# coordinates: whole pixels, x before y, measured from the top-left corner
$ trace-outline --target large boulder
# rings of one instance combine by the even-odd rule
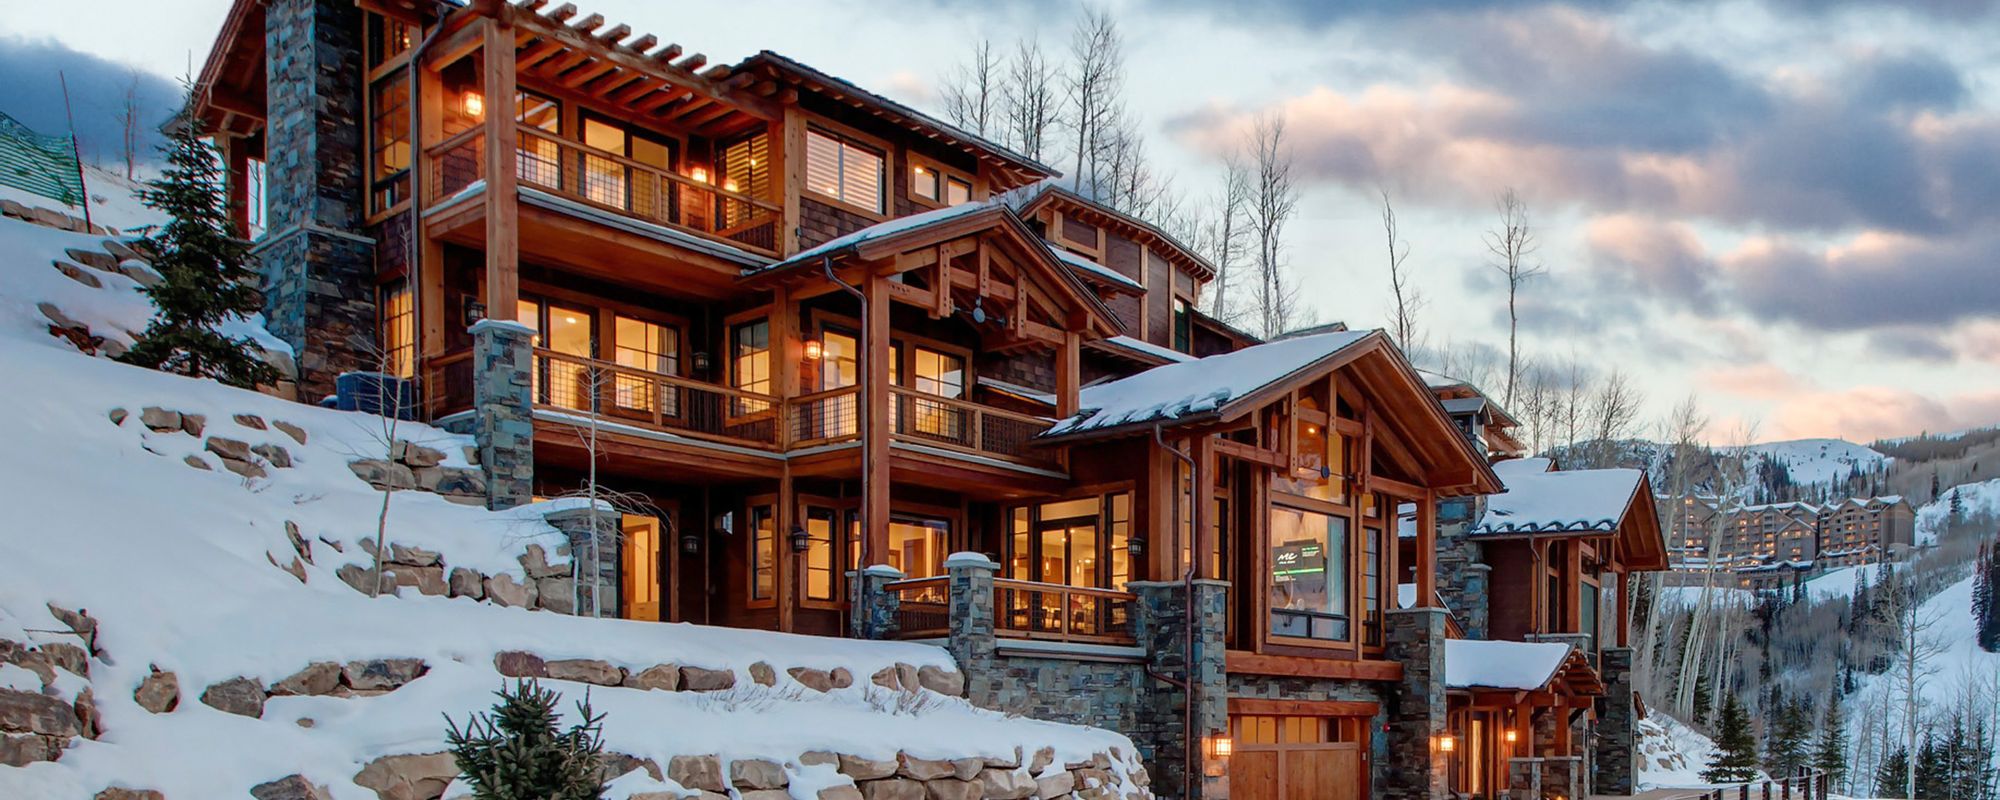
[[[65,642],[51,642],[40,646],[38,650],[51,663],[81,677],[89,677],[90,672],[89,657],[81,646]]]
[[[210,436],[204,441],[205,449],[225,459],[248,461],[252,455],[249,443],[240,440],[218,436]]]
[[[332,692],[341,685],[342,666],[335,662],[315,662],[273,685],[270,690],[270,694],[276,696],[315,695],[324,695]]]
[[[155,671],[144,678],[134,693],[135,702],[144,709],[155,714],[170,712],[177,707],[179,699],[179,689],[177,675],[170,671]]]
[[[392,691],[423,675],[428,669],[420,658],[389,658],[351,661],[343,667],[343,677],[346,685],[358,691]]]
[[[396,586],[413,586],[420,594],[430,596],[445,596],[448,589],[444,568],[437,566],[410,566],[398,564],[394,571]]]
[[[982,795],[985,800],[1024,800],[1034,795],[1037,790],[1037,783],[1024,772],[1009,770],[987,769],[981,772]]]
[[[918,669],[917,674],[918,683],[924,688],[937,693],[955,697],[963,694],[965,682],[963,673],[952,670],[948,670],[932,665],[927,665]]]
[[[577,681],[603,686],[620,686],[625,676],[625,670],[601,660],[593,659],[559,659],[546,662],[548,676],[553,679]]]
[[[110,787],[101,791],[94,796],[93,800],[165,800],[165,795],[156,790],[146,789],[133,789],[122,787]]]
[[[819,692],[827,692],[833,688],[831,676],[829,671],[805,667],[793,667],[787,670],[791,677],[800,684]]]
[[[240,676],[209,686],[200,697],[201,702],[224,712],[255,718],[261,717],[267,696],[262,684],[249,678]]]
[[[141,423],[155,432],[170,432],[182,430],[182,417],[180,412],[153,406],[149,406],[142,409],[140,417]]]
[[[916,758],[904,753],[898,755],[899,767],[898,771],[902,776],[921,781],[928,781],[954,777],[956,771],[953,763],[949,760]]]
[[[888,778],[897,772],[899,765],[897,759],[875,760],[847,754],[839,754],[839,772],[858,782]]]
[[[864,800],[926,800],[926,790],[923,783],[909,779],[893,777],[859,783],[860,790]]]
[[[496,654],[494,658],[495,670],[504,676],[515,678],[541,678],[550,677],[546,663],[538,654],[522,651],[503,651]]]
[[[546,551],[538,544],[529,544],[518,560],[523,567],[528,578],[537,580],[547,578],[571,576],[572,569],[569,563],[552,564],[548,561]]]
[[[81,729],[73,707],[59,698],[34,692],[0,689],[0,732],[20,734],[29,733],[66,738],[80,735]]]
[[[430,800],[440,797],[449,783],[459,775],[459,770],[451,752],[384,756],[372,761],[354,776],[353,783],[375,791],[380,800]]]
[[[674,691],[678,689],[680,684],[680,671],[675,664],[661,664],[650,667],[628,676],[624,684],[631,687],[646,690]]]
[[[395,563],[419,567],[429,567],[439,565],[441,557],[439,552],[397,543],[390,543],[391,561]]]
[[[260,784],[251,788],[250,793],[257,800],[328,800],[329,795],[314,785],[302,775],[294,774],[280,779]]]
[[[962,780],[954,778],[925,781],[927,800],[982,800],[983,785],[975,780]]]
[[[667,778],[685,788],[713,792],[726,792],[730,789],[723,780],[721,761],[715,756],[707,755],[697,756],[676,756],[671,759],[667,768]]]
[[[560,614],[573,615],[577,614],[576,589],[575,579],[565,576],[540,578],[536,581],[539,607]]]
[[[59,760],[64,747],[65,738],[61,737],[32,734],[0,734],[0,766],[23,767],[33,763]]]
[[[415,475],[407,466],[382,459],[359,459],[349,463],[350,470],[358,477],[378,489],[386,489],[400,490],[417,488]]]
[[[482,576],[476,571],[465,567],[453,567],[447,576],[447,595],[453,597],[468,597],[475,600],[483,599],[485,595]]]
[[[757,684],[764,686],[774,686],[776,682],[775,670],[768,662],[758,661],[750,665],[748,670],[753,681]]]
[[[737,759],[730,762],[730,782],[739,789],[777,789],[789,786],[789,780],[782,766],[776,762],[760,759]]]
[[[531,580],[524,583],[508,573],[499,573],[486,578],[483,583],[484,594],[488,600],[498,605],[509,607],[534,608],[539,599],[539,592],[537,584]]]
[[[680,669],[680,684],[683,689],[689,691],[718,691],[731,689],[735,686],[736,676],[733,670],[716,670],[683,665]]]
[[[1076,787],[1075,777],[1073,773],[1064,770],[1046,774],[1037,778],[1035,796],[1044,800],[1060,797],[1073,791]]]

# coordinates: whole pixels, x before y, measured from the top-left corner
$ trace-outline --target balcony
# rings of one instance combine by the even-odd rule
[[[721,444],[782,452],[857,441],[860,388],[847,387],[783,398],[536,347],[530,388],[535,407],[549,412],[597,416],[602,420]],[[890,416],[892,441],[1043,469],[1061,466],[1032,444],[1033,437],[1053,424],[1050,420],[892,386]],[[424,410],[432,420],[473,407],[471,351],[462,350],[427,360],[421,379]]]
[[[588,207],[733,247],[763,257],[778,255],[781,208],[771,201],[742,194],[726,181],[719,187],[706,178],[713,173],[698,167],[688,175],[565,139],[538,128],[517,125],[516,170],[519,185]],[[486,179],[485,129],[474,127],[450,137],[427,150],[429,166],[425,181],[425,205],[437,208]]]

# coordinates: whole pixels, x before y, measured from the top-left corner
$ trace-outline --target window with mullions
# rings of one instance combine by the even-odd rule
[[[370,86],[370,117],[371,209],[377,212],[385,211],[406,199],[409,187],[410,146],[409,87],[406,76],[392,73]]]
[[[410,287],[406,280],[399,280],[380,288],[381,339],[384,372],[398,377],[409,378],[414,375],[415,332],[413,299]]]
[[[1192,307],[1188,300],[1176,296],[1173,300],[1172,338],[1172,348],[1179,352],[1191,354],[1191,319]]]
[[[1301,509],[1273,506],[1270,513],[1269,544],[1272,569],[1270,589],[1270,628],[1272,635],[1338,641],[1350,640],[1350,575],[1348,519]]]
[[[381,15],[370,13],[368,17],[367,36],[369,63],[371,69],[382,66],[408,50],[415,42],[415,27],[406,22]]]
[[[752,601],[774,599],[776,575],[776,542],[775,519],[772,506],[759,505],[750,507],[749,516],[751,534],[750,583]]]
[[[773,388],[772,355],[769,322],[761,319],[736,325],[731,330],[731,372],[732,386],[742,391],[769,395]],[[769,409],[769,403],[764,400],[737,398],[732,402],[734,414],[760,413]]]
[[[834,602],[841,598],[842,577],[854,559],[853,553],[858,542],[855,535],[858,527],[858,513],[854,510],[842,510],[808,505],[805,511],[805,529],[808,540],[802,574],[804,598],[811,601]],[[843,518],[847,521],[844,527],[837,522]]]
[[[679,357],[679,330],[674,327],[620,315],[614,315],[614,362],[637,372],[618,371],[613,381],[612,392],[615,402],[620,408],[650,412],[656,408],[665,416],[678,416],[678,392],[675,386],[661,382],[642,373],[678,375]]]
[[[1382,576],[1383,541],[1384,535],[1382,527],[1368,526],[1363,528],[1362,573],[1363,603],[1364,617],[1363,644],[1371,647],[1382,645],[1383,582]]]
[[[1009,512],[1013,528],[1006,559],[1008,578],[1025,582],[1122,591],[1131,578],[1130,545],[1130,495],[1122,492],[1106,496],[1093,496],[1019,507]],[[1126,605],[1097,594],[1070,593],[1027,586],[1003,587],[995,603],[1004,612],[998,624],[1010,630],[1091,636],[1118,631],[1128,623]]]

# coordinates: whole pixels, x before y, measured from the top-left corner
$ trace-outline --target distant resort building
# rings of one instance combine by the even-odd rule
[[[1715,496],[1688,496],[1678,499],[1660,498],[1661,507],[1672,509],[1668,522],[1672,569],[1667,580],[1681,585],[1699,583],[1711,568],[1726,575],[1737,587],[1753,589],[1779,588],[1829,570],[1877,563],[1898,558],[1914,541],[1914,510],[1900,495],[1849,498],[1822,504],[1794,501],[1740,506],[1729,509],[1718,530],[1717,515],[1725,513]]]

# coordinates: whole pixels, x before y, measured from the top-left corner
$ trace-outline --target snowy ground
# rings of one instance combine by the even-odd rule
[[[2000,517],[2000,477],[1976,483],[1963,484],[1948,490],[1938,500],[1921,506],[1916,512],[1915,539],[1918,545],[1935,544],[1950,521],[1950,499],[1954,492],[1958,494],[1964,517]]]
[[[1771,456],[1785,464],[1791,481],[1798,485],[1827,485],[1844,481],[1857,470],[1865,472],[1879,469],[1888,463],[1888,457],[1865,446],[1839,439],[1802,439],[1790,441],[1762,443],[1741,448],[1744,452]]]
[[[125,180],[121,171],[116,173],[90,166],[85,166],[86,189],[91,199],[89,210],[92,223],[118,229],[123,232],[161,223],[164,218],[161,213],[146,207],[137,198],[138,183]],[[82,218],[83,207],[65,206],[56,201],[9,186],[0,186],[0,199],[12,200],[33,207],[46,208]]]
[[[1640,790],[1705,787],[1710,785],[1701,780],[1700,773],[1715,753],[1715,745],[1709,738],[1662,712],[1655,711],[1639,722],[1640,739],[1639,752],[1640,771],[1639,784]]]
[[[926,691],[899,698],[868,686],[866,676],[895,663],[952,667],[948,653],[924,644],[862,642],[673,624],[582,619],[439,596],[365,598],[334,576],[343,563],[370,563],[359,543],[373,537],[381,496],[349,472],[347,460],[380,453],[379,421],[87,357],[50,335],[36,304],[51,301],[101,332],[138,329],[145,319],[128,282],[102,272],[103,288],[89,290],[50,267],[51,251],[101,241],[0,218],[0,359],[13,390],[0,394],[0,603],[0,638],[31,644],[74,642],[47,605],[86,610],[100,628],[88,679],[105,731],[99,740],[76,738],[60,760],[0,770],[0,798],[86,798],[113,784],[162,790],[170,798],[242,797],[252,785],[298,772],[331,788],[333,798],[373,798],[350,779],[376,756],[442,750],[444,719],[487,707],[502,681],[492,662],[495,652],[522,648],[549,658],[588,657],[635,669],[664,662],[737,672],[739,689],[714,694],[597,687],[590,698],[606,714],[607,749],[665,763],[679,753],[785,762],[801,800],[814,800],[815,787],[845,781],[830,768],[796,765],[801,752],[828,749],[877,759],[902,750],[916,757],[1006,756],[1051,745],[1058,765],[1118,748],[1118,774],[1137,767],[1132,743],[1115,733],[1009,717]],[[517,555],[532,543],[554,551],[561,537],[540,519],[546,504],[497,514],[415,491],[396,494],[387,523],[392,541],[442,552],[450,564],[521,576]],[[421,657],[430,672],[391,693],[372,697],[273,697],[261,718],[230,715],[195,700],[206,686],[240,675],[269,685],[315,661]],[[207,434],[287,447],[296,464],[256,479],[185,465],[184,457],[206,458],[195,435],[151,432],[138,419],[148,405],[207,415]],[[183,701],[171,713],[151,714],[134,702],[133,691],[154,667],[178,673]],[[849,668],[856,686],[823,693],[805,689],[784,672],[790,666]],[[271,564],[291,558],[287,521],[317,545],[304,583]],[[459,465],[465,438],[407,423],[399,435],[443,450]],[[306,443],[231,419],[241,413],[296,424],[307,433]],[[33,691],[41,681],[23,669],[0,665],[0,687]],[[751,686],[747,670],[758,660],[778,668],[775,687]],[[68,701],[82,690],[83,679],[60,670],[52,690]],[[627,778],[612,795],[680,787]],[[582,698],[584,685],[556,681],[570,698]],[[120,425],[107,415],[120,407],[130,414]]]

